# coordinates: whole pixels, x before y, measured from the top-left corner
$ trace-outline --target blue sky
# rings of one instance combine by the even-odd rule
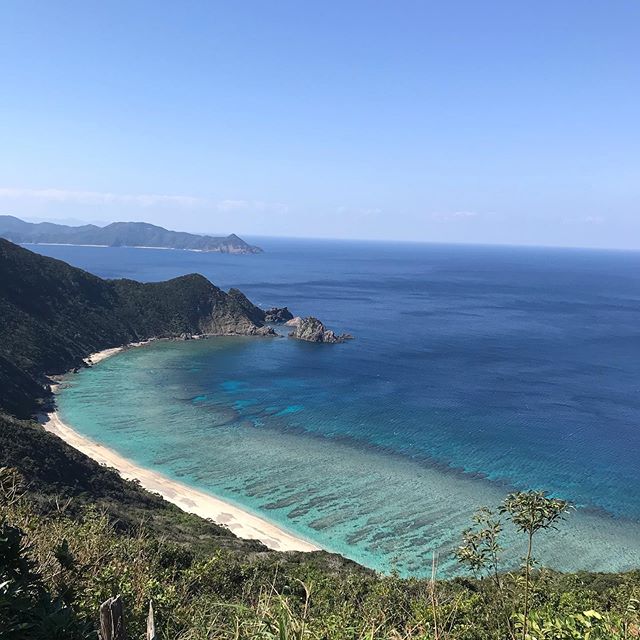
[[[64,2],[5,0],[0,7],[0,211],[25,217],[97,221],[144,220],[183,230],[268,235],[592,246],[640,248],[640,3],[636,0],[471,1],[307,2]]]

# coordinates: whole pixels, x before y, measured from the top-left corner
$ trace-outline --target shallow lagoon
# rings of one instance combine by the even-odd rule
[[[544,560],[560,568],[619,569],[640,561],[640,431],[640,334],[637,330],[640,307],[640,255],[635,253],[537,249],[324,243],[301,244],[281,241],[260,256],[239,257],[118,249],[47,247],[42,250],[106,276],[123,275],[151,280],[198,270],[221,286],[239,286],[259,304],[288,304],[297,313],[318,315],[335,329],[354,333],[356,341],[336,346],[302,344],[286,339],[216,339],[195,343],[164,343],[124,353],[74,377],[60,399],[63,416],[78,430],[132,458],[254,510],[319,543],[377,568],[412,573],[426,571],[437,549],[443,570],[452,570],[449,554],[474,507],[497,503],[510,488],[547,488],[581,507],[562,528],[558,544],[544,550]]]

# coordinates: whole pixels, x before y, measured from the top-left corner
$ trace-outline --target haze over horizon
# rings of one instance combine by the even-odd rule
[[[103,222],[134,220],[197,233],[359,239],[640,248],[640,4],[632,0],[522,4],[495,0],[482,4],[471,2],[329,3],[313,6],[290,2],[229,5],[112,2],[104,5],[8,1],[0,12],[0,67],[5,85],[0,110],[0,213],[32,220]]]

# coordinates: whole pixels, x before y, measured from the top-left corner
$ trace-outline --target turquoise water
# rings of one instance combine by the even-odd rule
[[[120,249],[48,248],[42,250],[107,276],[123,275],[151,280],[198,270],[222,286],[239,286],[261,305],[288,304],[299,314],[316,313],[335,329],[356,334],[354,342],[337,346],[304,344],[286,339],[223,338],[191,343],[161,343],[124,353],[69,378],[70,386],[59,396],[62,416],[79,431],[140,463],[232,501],[326,547],[384,571],[395,568],[404,574],[429,573],[432,554],[438,552],[443,574],[455,571],[450,553],[476,507],[498,504],[509,489],[546,488],[579,506],[555,537],[543,540],[539,557],[559,569],[617,570],[640,565],[640,433],[638,427],[640,412],[640,255],[635,253],[475,247],[322,243],[304,245],[282,242],[267,248],[269,253],[249,258]],[[520,540],[505,559],[515,563],[524,551]]]

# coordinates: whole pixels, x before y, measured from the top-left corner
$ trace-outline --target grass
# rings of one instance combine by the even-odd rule
[[[503,591],[499,592],[493,579],[437,580],[437,565],[432,580],[405,579],[359,571],[332,571],[313,562],[289,562],[286,554],[245,555],[221,548],[206,554],[152,533],[143,522],[136,528],[119,529],[106,512],[95,508],[71,509],[67,502],[44,516],[33,503],[16,473],[5,469],[0,475],[0,640],[95,637],[98,607],[107,598],[120,593],[124,601],[130,638],[143,637],[150,599],[154,606],[159,638],[177,640],[234,639],[309,639],[486,640],[519,637],[524,624],[517,612],[521,610],[523,594],[522,574],[502,574]],[[640,595],[640,573],[564,575],[537,569],[530,593],[531,612],[526,638],[571,638],[625,640],[639,637],[637,602]],[[35,625],[24,635],[8,631],[11,618]],[[16,564],[30,567],[28,571],[15,571]],[[35,624],[29,617],[40,616]]]

